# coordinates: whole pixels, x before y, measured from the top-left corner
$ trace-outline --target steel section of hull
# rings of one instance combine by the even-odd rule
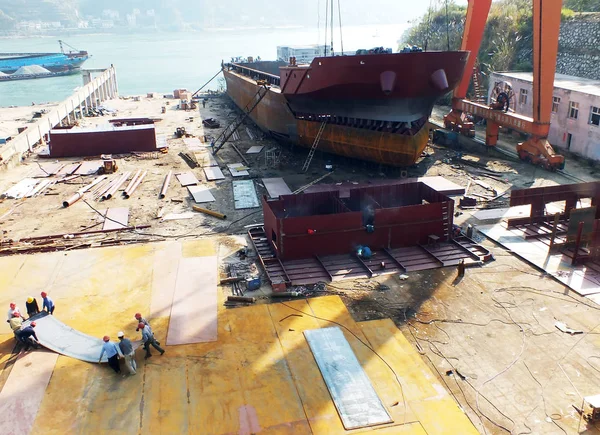
[[[317,99],[385,99],[439,97],[455,87],[462,77],[469,53],[462,51],[451,51],[447,52],[425,52],[327,57],[315,58],[309,67],[280,67],[282,92],[289,98],[298,95],[309,95]],[[432,75],[439,69],[444,69],[448,85],[447,89],[440,89],[432,79]],[[390,84],[389,93],[382,90],[382,74],[386,72],[392,72],[394,77]]]
[[[317,149],[334,154],[394,166],[409,166],[415,163],[420,156],[428,141],[428,129],[426,125],[412,136],[330,124],[326,126]],[[277,139],[283,139],[307,148],[312,146],[320,126],[318,122],[296,119],[288,106],[285,96],[272,88],[249,116],[261,130],[274,135]],[[239,108],[245,107],[258,91],[259,87],[254,80],[234,72],[225,70],[224,74],[227,85],[227,92],[230,97]]]

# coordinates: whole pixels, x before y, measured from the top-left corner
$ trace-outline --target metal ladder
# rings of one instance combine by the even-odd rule
[[[269,88],[266,84],[263,84],[254,96],[243,109],[243,113],[238,116],[238,118],[231,123],[212,144],[213,148],[213,155],[216,155],[226,142],[258,105],[263,98],[267,95]]]
[[[312,146],[306,159],[302,168],[302,172],[306,172],[307,171],[309,167],[315,152],[328,120],[326,120],[322,122],[315,138]]]

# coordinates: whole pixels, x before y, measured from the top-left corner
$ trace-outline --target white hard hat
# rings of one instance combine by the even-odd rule
[[[124,333],[121,331],[120,332],[119,331],[117,335],[120,339],[120,337],[124,337]]]

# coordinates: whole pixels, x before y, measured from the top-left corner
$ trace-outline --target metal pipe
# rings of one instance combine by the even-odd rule
[[[101,196],[104,200],[107,193],[114,185],[118,180],[121,177],[115,177],[109,181],[109,183],[104,186],[100,190],[96,195],[95,199],[97,200],[101,198]]]
[[[139,170],[138,170],[125,189],[124,193],[123,193],[125,196],[125,192],[129,191],[133,185],[134,185],[137,180],[137,179],[141,173],[141,169]]]
[[[98,177],[91,183],[85,186],[80,189],[73,195],[69,198],[63,202],[63,207],[68,207],[83,197],[83,194],[106,178],[104,174],[103,176]]]
[[[146,176],[148,171],[145,171],[136,181],[136,182],[131,188],[129,191],[125,191],[125,198],[128,199],[129,199],[132,193],[136,190],[143,180],[145,176]]]
[[[218,212],[207,209],[194,205],[192,207],[194,211],[200,212],[221,219],[226,219],[226,215]]]
[[[110,199],[127,179],[131,175],[131,171],[128,171],[123,174],[113,186],[106,194],[106,198],[103,197],[103,199]]]
[[[166,176],[162,186],[161,191],[159,195],[159,199],[164,199],[166,195],[170,183],[172,172],[173,171],[169,171],[169,172]]]
[[[83,197],[83,193],[82,193],[78,191],[72,196],[63,202],[63,207],[66,208],[76,202]]]

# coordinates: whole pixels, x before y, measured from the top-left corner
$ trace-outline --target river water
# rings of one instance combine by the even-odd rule
[[[148,92],[171,93],[174,89],[183,88],[194,91],[200,87],[220,69],[221,60],[227,61],[236,56],[259,56],[264,60],[276,60],[276,46],[284,45],[324,44],[324,29],[294,28],[284,29],[229,30],[182,33],[115,34],[76,36],[63,35],[62,39],[79,49],[86,50],[93,56],[84,64],[84,68],[101,68],[114,64],[117,70],[120,95],[144,94]],[[0,82],[0,107],[30,105],[36,103],[62,101],[83,83],[80,75],[10,82]],[[343,28],[343,42],[345,50],[366,49],[381,46],[397,49],[399,40],[409,25],[405,24],[370,26],[351,26]],[[59,52],[57,38],[37,38],[0,39],[0,52]],[[334,48],[339,51],[339,29],[335,29]],[[207,88],[218,89],[219,84],[216,78]]]

